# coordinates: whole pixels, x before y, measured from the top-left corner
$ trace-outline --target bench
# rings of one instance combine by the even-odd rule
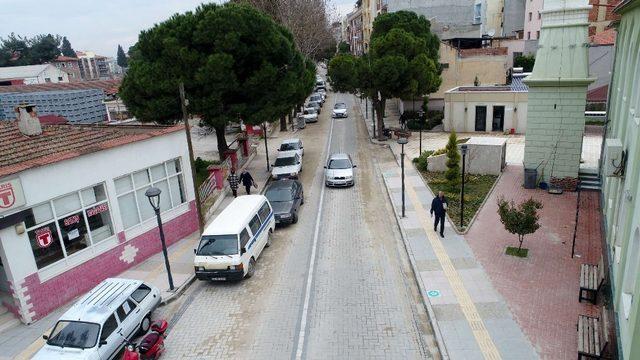
[[[579,302],[583,300],[587,300],[595,304],[597,303],[597,294],[604,281],[604,271],[603,258],[601,255],[598,265],[588,264],[581,264],[580,279]]]
[[[604,353],[609,342],[607,314],[607,310],[603,308],[602,313],[602,320],[598,318],[585,315],[579,315],[577,327],[578,335],[578,360],[585,358],[600,359],[604,358]]]

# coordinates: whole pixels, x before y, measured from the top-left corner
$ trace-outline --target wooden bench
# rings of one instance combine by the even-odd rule
[[[578,360],[585,358],[600,359],[604,358],[604,354],[609,342],[607,314],[607,310],[603,308],[602,313],[602,320],[598,318],[584,315],[579,315],[577,328],[578,334]]]
[[[595,304],[597,303],[597,294],[604,281],[604,271],[603,258],[601,255],[598,265],[588,264],[581,264],[580,279],[579,302],[583,300],[587,300]]]

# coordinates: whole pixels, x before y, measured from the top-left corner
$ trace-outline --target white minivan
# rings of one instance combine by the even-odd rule
[[[214,220],[205,230],[196,249],[194,263],[196,278],[200,280],[211,280],[216,281],[239,280],[250,277],[254,274],[256,261],[264,248],[270,246],[275,225],[273,211],[266,197],[262,195],[245,195],[234,199]]]
[[[47,343],[43,347],[32,359],[41,359],[54,360],[63,359],[99,359],[104,360],[116,358],[126,342],[131,340],[137,335],[145,333],[149,330],[151,323],[151,313],[159,305],[161,298],[159,289],[151,285],[138,280],[110,278],[102,282],[82,298],[60,317],[50,334],[43,336]]]

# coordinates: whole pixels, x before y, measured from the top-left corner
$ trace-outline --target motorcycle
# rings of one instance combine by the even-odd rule
[[[165,332],[168,326],[167,321],[163,320],[155,321],[151,326],[151,332],[144,336],[144,337],[139,344],[129,343],[125,346],[124,354],[122,360],[154,360],[159,358],[164,351],[165,347],[164,344],[164,340],[166,337]]]

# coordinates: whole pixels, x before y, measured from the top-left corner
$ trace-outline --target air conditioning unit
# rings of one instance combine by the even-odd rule
[[[608,177],[615,176],[620,176],[625,173],[623,172],[624,168],[623,149],[621,140],[617,138],[605,138],[604,155],[604,164],[603,171],[604,175]],[[620,171],[622,168],[622,172]]]

